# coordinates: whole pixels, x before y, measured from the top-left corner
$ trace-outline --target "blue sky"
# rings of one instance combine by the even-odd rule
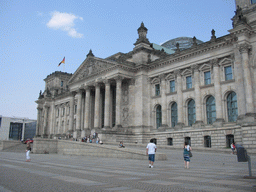
[[[67,0],[53,0],[49,1],[43,0],[2,0],[0,4],[0,64],[1,68],[0,73],[0,115],[5,116],[25,117],[29,118],[36,119],[37,113],[35,100],[38,98],[39,91],[44,89],[45,84],[43,80],[48,75],[55,71],[64,71],[70,73],[74,73],[86,57],[91,48],[95,57],[105,58],[118,52],[126,53],[132,50],[138,37],[137,29],[143,21],[148,30],[148,38],[151,43],[160,44],[171,39],[183,36],[191,37],[196,36],[199,40],[206,41],[210,40],[212,28],[216,31],[216,36],[220,37],[228,34],[228,30],[232,29],[232,22],[230,19],[234,16],[235,6],[235,0],[217,0],[213,1],[197,0],[122,0],[77,0],[73,1]],[[58,67],[58,63],[62,60],[65,55],[66,61],[65,66]]]

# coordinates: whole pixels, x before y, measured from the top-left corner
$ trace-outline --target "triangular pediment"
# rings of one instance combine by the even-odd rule
[[[94,57],[87,57],[84,61],[72,76],[70,80],[69,79],[69,83],[72,83],[80,80],[85,79],[96,74],[105,70],[116,65],[116,63],[104,60],[105,59],[102,59]]]

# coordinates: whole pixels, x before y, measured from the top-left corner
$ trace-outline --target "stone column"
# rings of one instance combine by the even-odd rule
[[[95,106],[94,121],[94,126],[96,132],[96,129],[99,129],[100,117],[100,85],[99,83],[95,83]]]
[[[204,124],[203,123],[202,118],[201,96],[200,83],[200,78],[199,67],[200,66],[197,65],[193,66],[194,76],[194,84],[195,92],[194,90],[195,96],[194,94],[196,109],[196,120],[195,124],[200,125]]]
[[[177,100],[178,108],[178,121],[176,126],[175,127],[177,126],[179,129],[179,127],[183,127],[184,126],[183,117],[183,100],[182,85],[182,81],[181,72],[182,71],[179,70],[175,71],[175,72],[177,79],[177,88],[178,102]]]
[[[51,139],[54,132],[55,124],[55,122],[56,121],[55,118],[56,118],[55,111],[55,106],[54,102],[52,102],[51,107],[51,124],[50,131],[49,135],[50,133],[50,137]]]
[[[44,108],[44,117],[43,132],[43,137],[46,138],[47,137],[47,133],[48,119],[48,107],[45,103]]]
[[[84,128],[86,136],[88,134],[90,134],[89,131],[89,127],[90,111],[90,96],[91,90],[89,86],[86,86],[85,88],[86,92],[85,105],[85,115],[84,120],[85,118],[84,124]]]
[[[122,80],[124,78],[120,77],[117,77],[116,80],[116,128],[118,128],[122,127],[121,124],[121,98],[122,88],[121,90]]]
[[[77,107],[76,122],[76,138],[80,137],[81,127],[81,111],[82,105],[81,107],[82,103],[82,90],[80,89],[77,94],[77,99],[78,99],[77,103]]]
[[[68,130],[69,134],[72,134],[73,132],[74,116],[74,101],[75,97],[74,99],[76,93],[74,92],[71,93],[70,102],[70,106],[69,121],[69,128]]]
[[[255,112],[254,109],[253,95],[252,82],[249,63],[249,58],[248,53],[251,48],[251,46],[246,43],[243,44],[239,45],[239,50],[242,56],[242,62],[244,74],[245,89],[246,95],[246,113],[253,113]]]
[[[165,129],[167,126],[167,102],[166,91],[167,93],[166,86],[166,81],[164,77],[164,75],[162,75],[160,76],[161,82],[161,86],[160,90],[161,96],[162,114],[162,123],[161,127],[159,127],[158,131],[165,131]]]
[[[40,136],[40,132],[41,126],[40,128],[41,122],[41,109],[42,111],[41,107],[38,106],[37,109],[37,117],[36,132],[36,137],[39,137]]]
[[[105,85],[105,112],[104,110],[105,115],[104,118],[105,116],[104,121],[104,129],[109,129],[110,127],[110,100],[111,102],[110,97],[110,81],[108,80],[106,80],[104,81]]]
[[[221,91],[220,78],[220,74],[219,69],[220,69],[217,58],[211,61],[211,62],[213,65],[214,81],[215,98],[216,115],[216,122],[220,122],[218,123],[224,122],[224,120],[222,110],[221,95]],[[222,126],[222,125],[223,124],[219,125]]]

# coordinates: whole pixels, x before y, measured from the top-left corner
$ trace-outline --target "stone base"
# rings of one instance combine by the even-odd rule
[[[196,121],[192,126],[192,127],[197,129],[201,129],[205,127],[204,124],[204,122],[202,121]]]
[[[162,132],[167,131],[165,130],[169,127],[167,125],[163,124],[162,123],[161,128],[160,126],[157,130],[158,132]]]
[[[237,120],[237,124],[241,125],[242,126],[247,126],[256,125],[256,113],[245,113],[247,114],[238,116]]]
[[[215,122],[213,122],[213,126],[216,127],[222,127],[224,122],[225,122],[223,118],[218,118],[218,120],[217,118]]]

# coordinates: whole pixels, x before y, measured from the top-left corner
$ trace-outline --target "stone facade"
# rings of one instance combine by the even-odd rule
[[[193,147],[203,147],[222,148],[229,147],[232,141],[242,144],[251,152],[255,152],[256,120],[255,110],[256,106],[256,61],[256,5],[244,0],[240,1],[236,0],[237,9],[233,18],[233,27],[227,35],[217,38],[214,29],[209,41],[199,44],[194,36],[192,45],[189,49],[180,50],[178,45],[175,53],[169,54],[154,48],[147,38],[147,29],[142,22],[138,30],[139,37],[135,43],[134,49],[128,53],[118,53],[107,58],[103,59],[94,56],[91,50],[84,61],[74,74],[59,72],[54,72],[44,79],[46,83],[44,92],[40,94],[37,101],[38,107],[38,116],[37,133],[38,137],[45,137],[52,138],[60,136],[72,136],[79,139],[96,131],[104,142],[122,140],[127,143],[147,143],[150,138],[155,138],[158,144],[164,145],[183,146],[184,141],[188,140]]]

